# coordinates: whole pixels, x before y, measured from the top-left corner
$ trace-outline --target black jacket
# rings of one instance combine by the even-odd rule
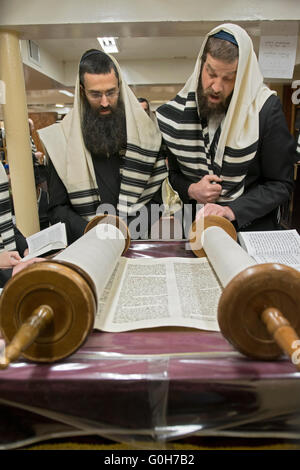
[[[294,186],[293,179],[293,166],[296,160],[296,142],[289,132],[286,121],[279,98],[275,95],[271,95],[265,103],[260,112],[259,119],[259,139],[257,152],[249,167],[245,180],[244,193],[234,201],[222,204],[230,207],[236,216],[235,226],[237,230],[272,230],[278,228],[278,207],[289,199]],[[188,188],[193,181],[189,180],[186,176],[181,173],[176,157],[168,151],[169,179],[171,184],[178,193],[184,203],[193,204],[195,210],[196,202],[189,199]]]

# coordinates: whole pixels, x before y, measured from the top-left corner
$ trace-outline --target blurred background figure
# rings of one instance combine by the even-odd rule
[[[30,137],[31,147],[32,151],[33,163],[39,165],[44,165],[45,163],[45,157],[42,152],[38,151],[33,139],[33,133],[35,129],[33,120],[30,117],[28,120],[29,125]]]
[[[147,99],[142,97],[139,97],[138,100],[140,103],[142,107],[146,112],[149,116],[150,114],[150,108],[149,103]]]

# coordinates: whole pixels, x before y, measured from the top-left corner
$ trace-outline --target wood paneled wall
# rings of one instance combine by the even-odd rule
[[[43,148],[38,135],[36,131],[40,129],[48,126],[56,122],[58,118],[58,114],[55,112],[42,112],[40,113],[30,113],[29,116],[33,121],[34,123],[35,129],[32,136],[33,139],[38,151],[44,152]]]

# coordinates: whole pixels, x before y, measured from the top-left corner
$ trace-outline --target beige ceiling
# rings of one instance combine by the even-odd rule
[[[91,48],[101,48],[96,38],[100,35],[117,37],[120,52],[116,56],[122,68],[122,63],[133,61],[170,60],[186,60],[193,64],[196,58],[205,34],[220,23],[220,21],[201,21],[181,20],[179,16],[174,20],[130,22],[126,21],[82,22],[35,24],[30,24],[30,14],[24,24],[6,25],[5,29],[17,29],[21,40],[33,40],[44,51],[63,64],[78,63],[83,52]],[[24,74],[29,112],[55,110],[62,113],[71,106],[73,99],[57,91],[61,89],[73,91],[73,87],[57,81],[24,63]],[[182,86],[184,82],[180,83],[175,80],[168,83],[160,83],[158,76],[157,83],[143,83],[130,85],[137,96],[143,96],[149,99],[153,105],[172,98]],[[253,17],[251,9],[246,2],[248,7],[241,8],[240,18],[246,18],[240,21],[233,21],[246,29],[253,41],[255,50],[258,53],[261,30],[261,23],[259,15]],[[63,112],[55,108],[56,103],[65,105]],[[11,4],[6,0],[7,18],[10,12]],[[249,7],[248,15],[252,18],[247,20],[247,11]],[[168,4],[162,1],[155,4]],[[56,18],[60,19],[58,11]],[[2,27],[0,17],[0,32]],[[286,0],[290,3],[294,0]],[[192,72],[192,64],[189,72]],[[13,0],[15,4],[19,1]]]
[[[119,49],[119,53],[115,55],[121,66],[124,61],[152,60],[189,59],[195,61],[205,34],[219,23],[206,22],[200,23],[175,23],[165,23],[155,27],[151,25],[126,25],[126,37],[118,37],[117,41]],[[50,110],[55,110],[55,103],[63,103],[68,108],[72,103],[72,99],[56,91],[63,88],[73,92],[73,87],[68,87],[49,78],[31,67],[24,65],[24,69],[28,106],[31,111]],[[58,60],[65,63],[72,62],[78,63],[83,52],[91,48],[101,49],[96,37],[67,38],[63,37],[55,38],[35,38],[34,42],[42,49]],[[156,103],[160,103],[174,97],[184,83],[172,83],[166,84],[158,83],[149,85],[143,84],[131,86],[136,96],[143,96],[150,100],[154,108]],[[242,22],[240,23],[252,37],[256,51],[259,46],[259,22],[252,23]],[[91,34],[92,28],[87,32],[82,24],[77,32],[78,35]],[[49,26],[44,34],[53,35],[53,31],[49,31]],[[113,32],[120,33],[121,25]],[[26,38],[30,33],[26,31],[22,34]],[[149,36],[138,36],[141,34]]]

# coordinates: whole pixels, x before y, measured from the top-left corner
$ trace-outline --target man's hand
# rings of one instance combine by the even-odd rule
[[[36,257],[38,258],[33,258],[26,261],[21,261],[14,267],[12,272],[12,276],[16,275],[18,272],[33,264],[37,262],[42,262],[46,260],[44,258],[40,258]]]
[[[45,163],[45,157],[43,153],[39,151],[37,151],[36,153],[35,151],[35,156],[40,165],[44,165]]]
[[[203,204],[216,202],[222,190],[222,186],[221,185],[222,179],[215,175],[206,175],[196,183],[191,184],[188,189],[188,194],[190,198],[195,200],[199,203]]]
[[[29,254],[29,250],[27,247],[24,251],[23,255],[24,257],[28,255]]]
[[[0,268],[5,269],[11,268],[12,267],[18,264],[21,259],[21,257],[17,251],[4,251],[0,253]]]
[[[208,203],[201,208],[196,215],[196,220],[209,215],[214,215],[226,218],[230,221],[234,221],[235,219],[235,215],[231,208],[228,206],[221,206],[217,204],[212,204]]]

